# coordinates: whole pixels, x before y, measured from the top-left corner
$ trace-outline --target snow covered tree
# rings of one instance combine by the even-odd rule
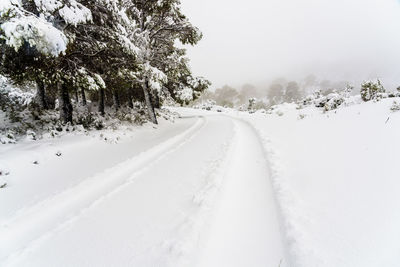
[[[201,94],[204,91],[209,87],[211,83],[207,80],[202,77],[193,77],[189,65],[189,60],[186,56],[186,49],[175,49],[170,51],[170,55],[163,60],[163,64],[158,64],[158,68],[162,70],[166,74],[167,78],[167,82],[164,87],[170,96],[177,102],[181,104],[189,104],[189,102],[196,100]]]
[[[187,102],[197,98],[209,85],[208,81],[199,77],[193,77],[188,66],[185,50],[177,47],[177,41],[186,44],[195,45],[201,38],[201,34],[196,27],[192,26],[180,9],[180,1],[175,0],[5,0],[0,2],[0,73],[19,83],[36,81],[38,104],[43,109],[48,108],[46,91],[51,91],[51,95],[57,94],[60,112],[60,119],[64,122],[72,122],[71,93],[75,94],[77,104],[80,92],[82,104],[86,105],[86,92],[98,92],[98,97],[88,94],[98,101],[99,112],[105,115],[105,106],[110,104],[110,98],[116,110],[124,103],[133,106],[133,99],[146,101],[147,112],[152,122],[157,123],[154,108],[159,106],[161,95],[168,93],[179,102]],[[142,92],[137,92],[140,83]]]
[[[133,17],[138,26],[140,38],[138,44],[139,49],[138,62],[140,63],[142,71],[138,73],[138,77],[141,81],[149,118],[153,123],[158,124],[154,110],[152,95],[160,95],[163,87],[167,83],[168,79],[166,75],[161,70],[164,61],[171,55],[171,51],[173,52],[177,50],[175,46],[177,40],[184,44],[189,44],[194,45],[200,40],[202,36],[198,29],[191,24],[181,11],[179,0],[133,0],[125,2],[127,6],[128,14]]]
[[[256,98],[251,98],[247,101],[249,101],[248,106],[248,108],[246,108],[250,111],[253,111],[255,105],[257,100]]]
[[[78,73],[84,81],[89,81],[86,83],[79,83],[82,97],[85,97],[85,91],[98,91],[99,112],[104,116],[106,103],[105,98],[107,89],[114,97],[115,102],[119,107],[119,87],[122,91],[126,88],[126,84],[137,77],[132,73],[138,69],[136,59],[138,48],[133,42],[140,39],[136,34],[136,24],[132,17],[128,16],[126,8],[121,1],[113,0],[109,1],[99,0],[93,0],[89,1],[85,1],[85,5],[92,11],[92,23],[82,24],[67,29],[68,35],[74,37],[74,41],[63,58],[65,63],[61,65],[63,68],[67,67],[71,73]],[[72,79],[74,84],[74,74],[67,79]]]
[[[240,104],[244,104],[252,98],[259,97],[260,95],[255,86],[250,84],[244,84],[241,89],[238,96],[240,103]]]
[[[0,70],[1,74],[11,77],[14,80],[21,81],[31,80],[37,82],[37,94],[41,108],[47,108],[45,93],[46,79],[48,73],[57,74],[53,69],[49,69],[48,62],[57,61],[55,58],[66,53],[67,47],[73,38],[70,38],[65,34],[64,29],[69,26],[75,26],[79,23],[91,22],[92,16],[90,10],[83,5],[79,1],[71,0],[38,0],[34,1],[22,0],[2,0],[0,6],[0,37],[1,65]]]
[[[278,83],[273,83],[269,88],[267,95],[271,105],[275,105],[281,103],[283,99],[284,95],[284,89],[282,85]]]
[[[299,84],[298,86],[297,82],[291,81],[293,82],[289,82],[286,88],[286,90],[284,96],[284,100],[287,102],[293,102],[300,99],[301,98],[301,94]]]
[[[235,103],[238,98],[238,92],[236,89],[226,85],[221,88],[217,88],[215,91],[215,100],[218,105],[232,107],[237,103]]]
[[[381,93],[385,93],[385,90],[379,79],[375,82],[376,81],[370,81],[364,82],[361,86],[361,92],[360,90],[361,97],[363,101],[369,101],[377,98],[377,96]]]

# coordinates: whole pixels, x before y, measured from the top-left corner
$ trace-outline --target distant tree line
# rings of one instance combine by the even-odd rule
[[[220,88],[217,88],[214,92],[208,91],[203,94],[198,101],[199,102],[206,99],[210,99],[216,102],[217,105],[229,107],[238,107],[251,105],[254,109],[264,108],[285,102],[291,103],[299,101],[309,94],[317,90],[321,91],[322,95],[327,95],[331,93],[336,89],[345,88],[348,83],[344,81],[340,82],[333,82],[326,80],[318,81],[315,75],[308,75],[301,81],[289,81],[284,78],[279,78],[274,80],[267,85],[259,87],[249,84],[245,84],[239,89],[226,85]]]
[[[134,100],[145,103],[147,115],[153,123],[157,123],[155,108],[159,108],[168,97],[183,105],[199,97],[201,92],[209,87],[210,82],[201,77],[196,77],[191,73],[185,49],[181,48],[177,43],[195,45],[202,37],[201,32],[191,24],[181,10],[179,0],[45,0],[38,1],[26,0],[18,1],[1,0],[0,9],[0,74],[7,77],[17,84],[36,83],[37,101],[41,109],[52,109],[57,99],[60,113],[60,120],[65,123],[72,122],[73,108],[71,98],[85,107],[88,100],[97,102],[99,113],[104,114],[106,106],[113,106],[117,111],[123,104],[133,108]]]

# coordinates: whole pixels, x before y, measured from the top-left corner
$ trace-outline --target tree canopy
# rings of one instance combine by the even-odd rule
[[[10,78],[16,83],[33,82],[37,84],[39,99],[42,107],[48,108],[46,94],[50,91],[55,91],[60,105],[60,119],[65,122],[71,121],[72,109],[70,94],[80,91],[84,105],[86,101],[85,93],[89,93],[98,103],[98,110],[102,115],[106,104],[112,102],[116,109],[122,104],[132,105],[132,100],[145,101],[149,118],[153,123],[157,123],[154,108],[160,106],[167,97],[171,97],[180,104],[186,104],[195,99],[211,84],[203,77],[195,77],[191,72],[186,52],[179,43],[186,45],[195,45],[201,40],[202,35],[198,28],[192,25],[180,9],[180,0],[2,0],[0,6],[0,74]],[[113,101],[108,101],[111,94]]]

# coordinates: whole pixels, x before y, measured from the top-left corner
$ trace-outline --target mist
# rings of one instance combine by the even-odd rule
[[[300,80],[313,73],[320,80],[347,81],[356,85],[367,79],[380,78],[389,90],[400,85],[400,3],[395,0],[339,0],[335,1],[323,0],[257,0],[242,1],[222,0],[218,1],[210,0],[183,0],[182,4],[185,13],[194,24],[204,32],[204,39],[194,48],[189,47],[188,52],[194,74],[205,76],[212,81],[214,89],[227,84],[238,87],[246,83],[262,85],[282,76],[289,80]]]

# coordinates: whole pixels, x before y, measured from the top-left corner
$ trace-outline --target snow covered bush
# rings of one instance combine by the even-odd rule
[[[0,76],[0,143],[14,143],[17,135],[24,133],[26,129],[19,129],[20,124],[23,123],[26,117],[31,115],[33,119],[38,115],[36,113],[28,109],[33,102],[34,96],[33,92],[29,91],[23,91],[19,88],[14,87],[6,82],[7,80]],[[29,128],[29,125],[26,126]]]
[[[308,96],[301,102],[299,107],[302,108],[308,106],[314,106],[318,108],[322,108],[326,111],[334,110],[338,108],[344,104],[351,102],[351,93],[354,87],[348,86],[345,89],[337,91],[335,90],[331,93],[325,95],[319,90],[315,91],[314,93]]]
[[[377,99],[379,95],[385,93],[385,90],[383,86],[379,80],[375,81],[368,81],[364,82],[361,86],[361,90],[360,92],[362,100],[366,102],[374,99]]]
[[[305,114],[299,114],[298,119],[301,120],[305,118],[306,118],[307,115]]]
[[[254,107],[257,100],[255,99],[257,98],[251,98],[247,101],[249,101],[248,106],[248,108],[247,108],[249,112],[253,112],[252,111],[254,112]]]
[[[400,111],[400,103],[399,103],[396,101],[394,101],[390,109],[393,113],[394,112]]]
[[[324,110],[327,111],[331,110],[336,109],[345,102],[345,100],[340,94],[336,93],[332,93],[325,97],[325,101],[324,101],[320,103],[324,105]]]
[[[201,109],[210,111],[211,110],[216,106],[216,102],[213,100],[209,100],[211,99],[204,101],[203,102],[199,104],[194,106],[193,108],[197,109]]]
[[[323,104],[322,106],[321,102],[324,98],[323,94],[322,94],[321,90],[316,90],[316,91],[312,93],[313,94],[307,96],[303,99],[301,104],[302,106],[303,107],[310,106],[312,105],[318,107],[323,107]]]
[[[266,110],[268,107],[266,103],[263,100],[255,98],[251,98],[247,101],[249,101],[247,108],[247,110],[251,113],[253,113],[259,110]],[[246,108],[242,107],[238,108],[242,110],[246,110]]]
[[[192,89],[190,88],[185,88],[182,90],[177,92],[177,94],[181,101],[185,103],[185,104],[189,104],[194,98],[193,95],[194,93]]]

